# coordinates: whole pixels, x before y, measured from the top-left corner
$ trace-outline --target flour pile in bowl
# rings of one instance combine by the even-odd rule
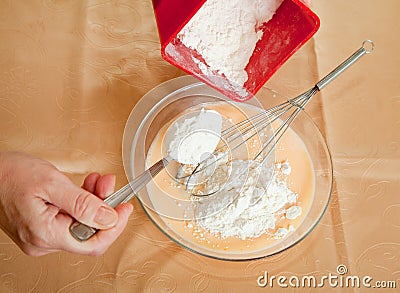
[[[202,229],[210,234],[223,238],[232,237],[243,239],[257,238],[264,234],[268,235],[274,238],[280,238],[286,236],[290,230],[295,229],[289,222],[298,218],[302,213],[302,209],[298,202],[298,194],[292,191],[288,185],[287,178],[291,173],[291,166],[288,161],[279,162],[272,166],[264,162],[260,158],[256,160],[240,159],[236,156],[229,155],[229,151],[220,147],[214,137],[207,131],[201,135],[188,140],[189,145],[179,149],[185,137],[198,133],[199,130],[212,129],[214,124],[218,124],[214,129],[221,129],[221,116],[215,111],[206,111],[202,110],[199,114],[189,118],[176,125],[175,138],[168,147],[171,153],[177,152],[177,156],[183,158],[180,162],[185,161],[189,163],[193,162],[192,169],[189,165],[180,169],[177,178],[184,178],[181,183],[187,187],[193,185],[194,187],[190,192],[200,195],[210,195],[206,197],[191,196],[191,198],[195,203],[194,219],[187,220],[187,227],[196,231]],[[212,159],[213,168],[195,169],[201,172],[192,174],[200,160],[201,147],[197,148],[202,145],[209,148],[207,152],[213,152],[217,149]],[[189,157],[186,150],[192,150]],[[261,131],[258,135],[264,135]],[[209,166],[208,161],[204,165]],[[216,116],[211,118],[211,114]]]
[[[213,175],[205,186],[205,193],[219,189],[218,193],[212,196],[207,204],[201,206],[196,213],[197,217],[189,226],[197,225],[211,234],[222,238],[231,237],[237,237],[243,239],[256,238],[264,234],[270,235],[274,238],[282,238],[295,228],[291,225],[284,226],[280,224],[283,219],[294,220],[302,214],[302,208],[297,205],[298,195],[290,190],[286,181],[286,176],[290,174],[290,163],[286,162],[276,164],[275,172],[259,162],[251,160],[236,160],[232,162],[231,175],[225,163],[220,164]]]

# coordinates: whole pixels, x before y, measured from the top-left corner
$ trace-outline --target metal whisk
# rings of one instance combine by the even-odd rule
[[[275,148],[280,139],[291,125],[296,118],[308,103],[314,95],[324,88],[328,84],[367,53],[371,53],[374,49],[374,43],[370,40],[365,40],[360,48],[356,51],[347,59],[317,83],[312,88],[298,96],[242,121],[224,130],[221,134],[221,139],[226,142],[225,146],[229,145],[233,147],[229,148],[231,152],[248,142],[272,123],[278,120],[282,121],[274,132],[262,146],[260,151],[255,155],[254,160],[260,159],[262,161],[269,157],[271,153]],[[192,176],[199,173],[213,165],[227,155],[225,152],[222,156],[214,155],[221,151],[222,146],[214,152],[213,158],[209,157],[198,165],[192,173]],[[204,197],[216,192],[206,193],[208,194],[198,193],[193,193],[194,196]],[[187,188],[190,189],[189,184],[194,185],[192,180],[187,180]],[[284,114],[288,118],[281,119]]]

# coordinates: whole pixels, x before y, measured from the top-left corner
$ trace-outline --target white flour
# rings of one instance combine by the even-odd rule
[[[173,138],[168,146],[168,154],[177,161],[183,164],[195,164],[199,163],[205,154],[214,152],[214,151],[220,140],[220,136],[222,125],[222,117],[215,111],[202,109],[199,113],[192,117],[176,121],[171,127],[172,134],[170,134]]]
[[[248,79],[248,75],[245,69],[254,50],[263,33],[260,27],[263,23],[268,22],[273,16],[283,0],[232,0],[228,1],[214,0],[207,0],[194,16],[179,33],[178,37],[186,47],[196,50],[203,58],[207,65],[203,64],[197,58],[195,61],[204,74],[209,74],[213,70],[225,75],[225,77],[233,83],[242,86]]]
[[[212,196],[211,200],[197,211],[197,218],[195,224],[215,235],[218,235],[223,238],[234,236],[243,239],[260,237],[263,234],[268,234],[274,237],[279,238],[284,237],[290,231],[294,229],[293,226],[285,227],[278,227],[277,223],[280,218],[294,219],[301,215],[301,207],[296,205],[298,195],[290,190],[287,185],[284,176],[290,174],[289,163],[285,162],[277,167],[279,176],[273,176],[273,170],[267,168],[254,161],[247,161],[237,160],[232,162],[232,172],[225,186],[223,184],[229,175],[228,169],[224,163],[220,165],[205,187],[205,191],[222,188],[222,191]],[[284,170],[281,166],[286,166]]]
[[[192,227],[196,225],[212,234],[223,238],[230,237],[237,237],[242,239],[255,238],[265,234],[275,238],[283,238],[295,228],[290,224],[284,227],[280,224],[282,219],[293,220],[301,216],[302,210],[298,203],[298,194],[291,191],[287,184],[286,179],[291,172],[291,167],[288,161],[280,162],[275,164],[276,175],[271,166],[252,160],[230,160],[221,152],[216,154],[217,164],[215,171],[211,173],[213,169],[207,169],[196,176],[191,177],[196,182],[208,179],[200,191],[207,194],[217,192],[197,203],[195,211],[195,219],[188,225]],[[181,163],[195,165],[203,159],[202,154],[213,153],[219,143],[222,125],[222,117],[217,111],[201,109],[201,111],[179,119],[170,127],[173,139],[168,146],[168,151],[171,156]],[[184,167],[181,172],[189,172]]]

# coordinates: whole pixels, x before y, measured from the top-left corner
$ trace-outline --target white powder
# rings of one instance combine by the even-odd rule
[[[295,219],[301,215],[302,211],[301,207],[299,206],[292,206],[286,210],[286,218],[289,219]]]
[[[222,125],[222,117],[218,112],[211,110],[206,110],[202,109],[198,114],[192,117],[184,119],[183,121],[179,119],[173,124],[167,134],[167,136],[172,136],[172,139],[169,143],[168,148],[168,152],[171,157],[182,164],[198,164],[206,154],[214,152],[214,151],[220,140],[220,137]]]
[[[285,162],[281,163],[280,168],[281,169],[283,174],[288,175],[290,175],[291,171],[291,167],[288,161],[283,161]]]
[[[284,237],[290,232],[295,230],[293,226],[291,225],[289,225],[288,229],[284,228],[278,228],[275,234],[273,235],[278,238],[282,238]]]
[[[232,0],[228,1],[214,0],[207,0],[194,16],[179,33],[178,37],[186,47],[196,50],[203,58],[207,65],[200,65],[200,60],[196,59],[196,62],[204,74],[210,74],[211,70],[216,71],[223,75],[234,84],[242,86],[248,79],[248,75],[245,69],[253,53],[257,43],[261,38],[263,33],[260,27],[263,23],[268,22],[273,16],[283,0]]]
[[[211,197],[207,203],[199,206],[197,213],[196,224],[212,234],[217,235],[223,238],[234,236],[243,239],[259,237],[265,233],[277,238],[284,237],[294,227],[277,227],[278,220],[284,218],[286,213],[287,219],[293,219],[297,217],[301,214],[301,208],[292,204],[297,202],[298,195],[289,189],[285,180],[280,178],[284,175],[281,169],[277,171],[281,176],[273,176],[273,170],[257,162],[248,160],[236,160],[231,162],[231,168],[227,168],[226,163],[220,164],[217,168],[214,174],[206,184],[204,192],[213,191],[220,189],[221,191]],[[232,170],[230,175],[228,170]]]

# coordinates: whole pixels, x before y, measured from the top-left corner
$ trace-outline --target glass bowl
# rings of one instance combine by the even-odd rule
[[[167,198],[160,203],[153,202],[148,188],[144,188],[138,195],[138,199],[147,215],[158,228],[173,241],[186,249],[199,254],[217,259],[235,261],[256,259],[270,256],[283,251],[298,243],[303,239],[314,229],[321,219],[327,208],[331,194],[332,182],[333,175],[331,157],[323,136],[313,121],[303,110],[290,128],[302,141],[310,157],[312,173],[314,178],[313,195],[303,220],[284,238],[275,240],[265,246],[252,250],[243,249],[229,250],[214,249],[209,246],[190,240],[180,231],[170,228],[171,218],[180,218],[174,215],[176,204],[172,198]],[[178,116],[190,107],[196,106],[202,103],[215,102],[237,103],[240,108],[240,103],[234,102],[215,90],[191,76],[183,76],[161,84],[146,94],[136,105],[129,117],[125,128],[123,140],[123,159],[125,172],[130,181],[146,169],[146,160],[151,144],[161,128],[172,119]],[[258,93],[257,97],[243,103],[266,109],[288,100],[275,92],[265,88]]]

